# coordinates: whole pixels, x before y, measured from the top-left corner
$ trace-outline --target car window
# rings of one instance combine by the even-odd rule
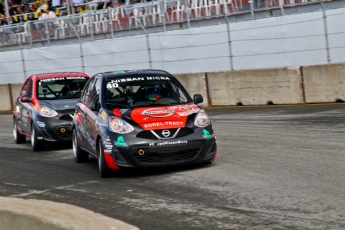
[[[91,95],[94,84],[95,78],[94,76],[88,83],[84,90],[82,97],[82,100],[87,104],[89,104],[90,103],[92,99],[92,95]]]
[[[188,103],[192,102],[192,99],[177,79],[171,77],[159,76],[148,77],[150,76],[137,77],[137,76],[132,78],[128,77],[124,78],[118,78],[108,79],[104,84],[105,95],[104,99],[105,103],[108,107],[123,105],[125,107],[145,106],[154,104],[159,105],[175,105]]]
[[[27,90],[27,86],[28,86],[31,79],[32,78],[30,78],[26,80],[22,87],[20,94],[20,96],[22,96],[26,95]]]
[[[100,86],[101,88],[100,84],[100,80],[97,78],[96,78],[91,91],[91,99],[90,104],[92,103],[97,108],[99,108],[100,107],[99,102]]]
[[[76,98],[80,98],[85,84],[87,82],[88,78],[78,76],[78,77],[69,76],[69,77],[50,78],[46,78],[38,80],[37,85],[37,95],[38,99],[51,100],[69,99]]]
[[[29,83],[27,90],[26,95],[28,95],[29,100],[32,100],[32,96],[33,86],[33,80],[31,79],[28,81]]]

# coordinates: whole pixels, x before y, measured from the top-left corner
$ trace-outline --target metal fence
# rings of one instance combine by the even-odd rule
[[[0,27],[0,46],[20,45],[25,43],[30,44],[43,41],[48,43],[52,40],[56,40],[74,37],[92,36],[104,33],[110,33],[113,38],[115,32],[140,28],[144,28],[158,26],[162,26],[165,32],[166,25],[184,22],[189,26],[189,22],[205,19],[216,18],[250,12],[253,20],[257,11],[278,9],[281,15],[284,15],[285,9],[292,6],[314,4],[318,2],[311,0],[160,0],[130,5],[124,5],[119,7],[99,10],[91,10],[81,13],[57,17],[56,19],[38,20],[28,20],[28,21]],[[25,18],[24,16],[19,18]]]
[[[92,75],[96,73],[118,69],[144,69],[149,68],[164,69],[174,74],[185,73],[210,72],[226,70],[237,70],[263,68],[275,68],[327,64],[345,62],[345,30],[343,26],[345,19],[345,7],[329,8],[325,9],[323,2],[317,2],[318,10],[301,14],[291,14],[280,17],[269,17],[258,20],[248,20],[229,23],[230,19],[229,15],[217,16],[219,23],[208,26],[204,24],[200,26],[192,26],[188,29],[160,30],[153,33],[138,33],[131,36],[114,36],[118,30],[125,30],[109,20],[104,26],[89,20],[85,25],[79,23],[84,22],[83,15],[89,19],[102,13],[111,13],[114,8],[106,11],[90,12],[58,19],[67,24],[63,32],[55,29],[52,21],[34,22],[26,29],[32,34],[35,29],[39,37],[35,40],[27,40],[26,43],[56,39],[60,39],[64,31],[64,37],[85,37],[89,39],[76,42],[59,44],[48,46],[36,45],[32,48],[12,49],[4,50],[0,56],[0,83],[10,83],[21,82],[30,74],[57,71],[82,71]],[[164,27],[164,23],[172,22],[168,20],[154,23],[150,20],[126,18],[127,30],[134,28],[140,28],[144,31],[151,25]],[[94,40],[88,38],[96,35],[96,28],[100,34],[105,27],[108,34],[112,31],[114,38]],[[124,14],[138,10],[139,5],[122,9]],[[179,1],[170,1],[175,4]]]

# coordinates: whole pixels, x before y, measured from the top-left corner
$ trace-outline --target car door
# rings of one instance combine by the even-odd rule
[[[26,87],[27,88],[29,83],[29,79],[27,79],[24,83],[19,94],[18,98],[16,99],[15,106],[15,121],[17,124],[18,130],[20,131],[24,131],[23,128],[24,125],[22,121],[22,114],[23,106],[21,101],[21,97],[25,95],[26,91]]]
[[[97,109],[96,111],[94,106],[99,104],[99,100],[100,82],[98,77],[96,76],[93,84],[90,88],[88,102],[87,114],[85,122],[85,128],[88,136],[93,140],[89,142],[89,151],[96,154],[96,136],[97,138],[96,122],[98,114],[98,113]]]
[[[84,88],[81,96],[81,100],[77,103],[76,108],[77,124],[77,128],[80,134],[80,137],[82,141],[82,145],[81,147],[89,151],[90,151],[90,137],[86,131],[86,127],[88,126],[87,120],[87,116],[89,103],[89,98],[90,90],[93,86],[95,78],[91,78],[86,84]]]
[[[20,101],[21,119],[21,128],[25,133],[30,134],[31,132],[32,111],[32,104],[31,99],[32,101],[33,82],[32,78],[29,78],[27,82],[27,86],[24,92],[23,90],[23,95],[21,96],[26,96],[27,100],[27,102],[23,102],[20,97],[19,99]]]

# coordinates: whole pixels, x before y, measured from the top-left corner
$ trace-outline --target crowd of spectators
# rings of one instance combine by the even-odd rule
[[[32,20],[39,20],[40,16],[42,19],[42,14],[49,14],[49,12],[53,12],[57,16],[63,16],[69,14],[67,0],[0,0],[0,26],[24,22]],[[90,10],[97,10],[107,8],[114,8],[123,5],[125,0],[70,0],[72,7],[74,13],[79,13],[84,12]],[[9,18],[6,17],[7,13],[6,5],[4,1],[7,1],[8,10]]]

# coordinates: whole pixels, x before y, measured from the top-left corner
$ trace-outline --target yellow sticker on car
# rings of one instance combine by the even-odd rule
[[[105,120],[107,116],[106,112],[103,110],[101,114],[102,119]]]

